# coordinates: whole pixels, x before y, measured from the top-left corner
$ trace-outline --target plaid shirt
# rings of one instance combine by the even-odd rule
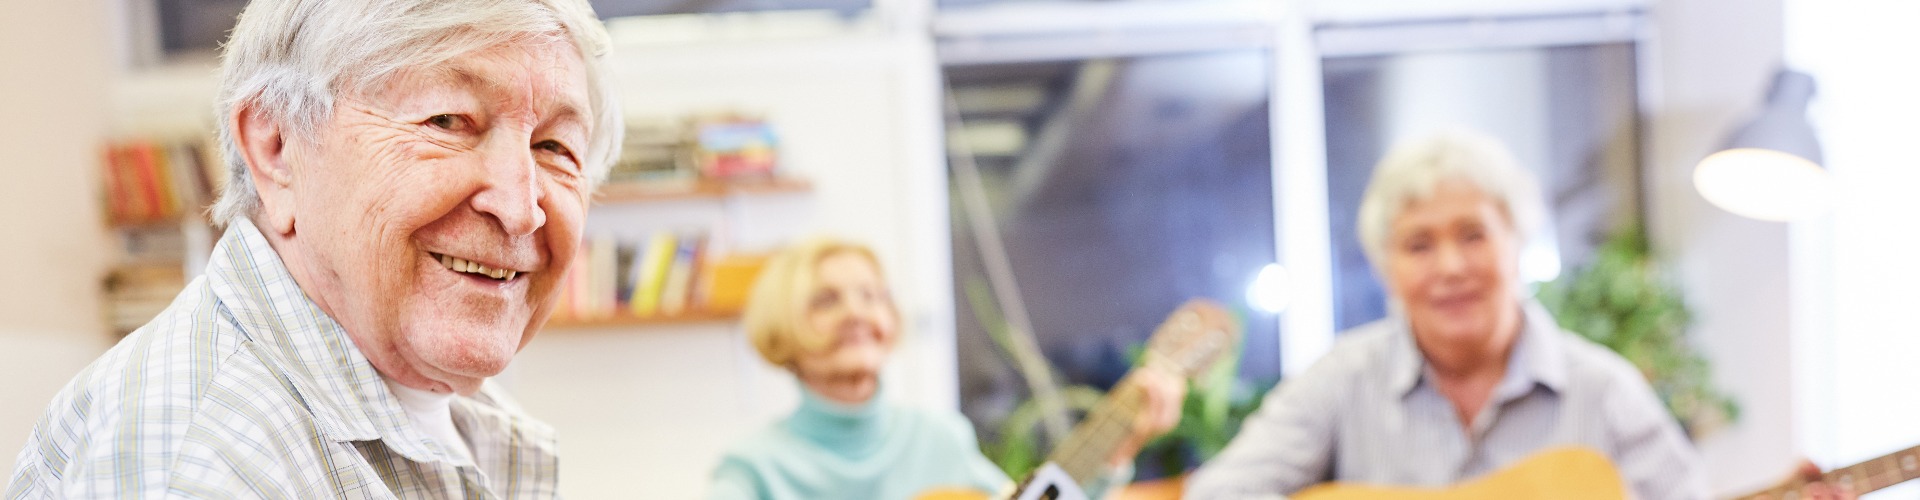
[[[246,220],[233,222],[214,251],[206,273],[189,284],[164,313],[126,338],[74,378],[54,399],[19,455],[6,498],[194,497],[199,498],[550,498],[556,495],[556,460],[551,428],[526,416],[491,383],[473,397],[455,397],[451,410],[456,426],[471,446],[474,459],[455,458],[412,424],[379,375],[336,322],[307,298],[263,236]]]

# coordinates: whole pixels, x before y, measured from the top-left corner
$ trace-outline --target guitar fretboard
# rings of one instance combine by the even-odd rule
[[[1103,471],[1115,450],[1131,432],[1134,421],[1140,409],[1142,395],[1139,389],[1131,383],[1124,382],[1116,387],[1106,397],[1092,409],[1082,424],[1076,427],[1047,459],[1059,466],[1078,483],[1084,486]]]
[[[1847,467],[1833,470],[1822,474],[1822,479],[1832,485],[1849,487],[1857,495],[1885,488],[1914,479],[1920,479],[1920,445],[1892,453]],[[1794,483],[1747,496],[1742,500],[1785,500],[1799,498],[1798,491],[1804,484]]]

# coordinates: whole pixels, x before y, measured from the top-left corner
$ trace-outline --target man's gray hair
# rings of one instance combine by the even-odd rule
[[[287,139],[313,139],[316,127],[329,119],[338,98],[377,88],[400,70],[430,66],[501,43],[541,39],[568,40],[578,49],[586,69],[591,112],[596,120],[582,162],[591,186],[599,184],[618,155],[624,123],[606,62],[612,42],[586,0],[252,0],[223,48],[221,84],[217,105],[218,131],[230,173],[224,192],[210,212],[215,223],[224,224],[236,217],[250,217],[259,210],[259,200],[234,133],[233,113],[242,108],[279,123]]]
[[[1397,145],[1382,159],[1374,171],[1360,205],[1357,224],[1362,248],[1377,270],[1383,263],[1392,225],[1410,203],[1431,197],[1439,184],[1445,181],[1466,182],[1492,200],[1508,219],[1516,236],[1516,251],[1521,249],[1544,221],[1546,211],[1534,176],[1519,165],[1508,149],[1498,140],[1480,133],[1456,129]]]

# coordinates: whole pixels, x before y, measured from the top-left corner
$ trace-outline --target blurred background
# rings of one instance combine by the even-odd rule
[[[724,447],[788,413],[799,399],[794,381],[753,354],[736,324],[739,298],[764,252],[800,236],[826,231],[871,242],[888,268],[911,335],[887,374],[896,401],[967,414],[991,457],[1012,468],[1049,441],[1032,428],[1028,375],[1013,361],[1032,345],[1072,393],[1096,395],[1121,377],[1161,318],[1189,297],[1213,297],[1237,309],[1248,333],[1235,366],[1196,389],[1234,411],[1197,418],[1141,458],[1142,480],[1177,474],[1214,452],[1268,386],[1310,365],[1343,329],[1385,316],[1384,295],[1353,234],[1357,205],[1373,165],[1394,141],[1454,125],[1476,128],[1503,139],[1540,178],[1554,217],[1523,253],[1524,273],[1565,324],[1597,325],[1596,340],[1657,339],[1636,358],[1705,455],[1715,492],[1732,495],[1775,480],[1799,457],[1838,467],[1920,443],[1920,388],[1911,387],[1920,345],[1911,309],[1920,299],[1920,240],[1920,167],[1911,148],[1920,110],[1920,69],[1905,50],[1920,45],[1920,4],[1896,0],[593,0],[618,45],[613,61],[630,126],[625,155],[588,219],[589,247],[561,313],[501,376],[529,410],[559,429],[569,497],[696,497]],[[0,258],[20,280],[0,293],[0,451],[17,449],[47,401],[80,368],[154,313],[198,270],[215,234],[200,212],[223,177],[209,154],[217,48],[245,0],[6,0],[0,35]],[[1761,167],[1697,168],[1709,155],[1738,145],[1783,150],[1815,163],[1803,181],[1771,182]],[[1595,299],[1595,287],[1624,291],[1627,301]],[[1916,498],[1910,485],[1868,498]]]

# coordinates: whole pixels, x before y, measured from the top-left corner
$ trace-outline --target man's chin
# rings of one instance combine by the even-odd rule
[[[1432,337],[1452,342],[1473,342],[1478,341],[1491,334],[1491,329],[1486,322],[1477,317],[1454,317],[1443,314],[1435,314],[1423,325],[1415,325],[1415,330],[1422,331]]]
[[[419,361],[430,366],[432,371],[443,375],[437,378],[484,379],[500,374],[507,367],[521,346],[525,328],[488,327],[477,328],[442,329],[434,333],[418,334],[407,342],[413,349]],[[414,332],[431,331],[415,327]]]

